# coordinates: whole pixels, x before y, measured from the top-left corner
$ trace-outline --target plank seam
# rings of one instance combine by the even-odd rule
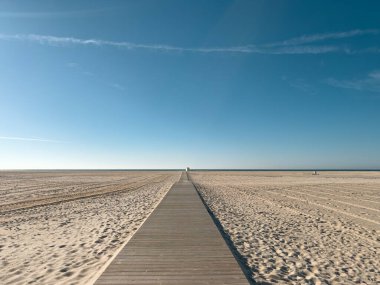
[[[119,254],[124,248],[132,238],[146,222],[148,219],[155,211],[158,206],[162,201],[168,194],[176,183],[175,181],[173,184],[165,194],[157,202],[152,212],[148,214],[148,215],[135,231],[134,234],[127,238],[125,242],[115,251],[113,255],[97,272],[90,280],[87,284],[89,285],[93,285],[100,277],[112,262]],[[178,180],[182,177],[180,176]]]
[[[223,238],[223,239],[232,253],[237,262],[248,281],[251,285],[258,285],[258,283],[250,276],[249,272],[251,271],[247,262],[247,259],[240,254],[237,249],[234,245],[229,235],[224,231],[223,227],[219,221],[215,216],[210,208],[203,198],[198,188],[199,186],[195,183],[193,183],[193,182],[190,175],[188,173],[188,179],[194,186],[199,197],[207,210],[208,213],[212,219],[219,232]]]

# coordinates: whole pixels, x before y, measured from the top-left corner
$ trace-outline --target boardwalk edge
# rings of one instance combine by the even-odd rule
[[[172,189],[176,182],[173,182],[172,186],[169,189],[157,202],[154,207],[154,208],[147,216],[144,220],[137,228],[133,234],[127,238],[123,244],[114,252],[112,256],[96,273],[90,280],[90,281],[85,284],[90,285],[94,285],[95,283],[100,277],[112,262],[117,256],[124,248],[129,242],[132,238],[145,223],[151,215],[156,209],[157,207]],[[180,175],[179,180],[181,177]]]
[[[245,258],[239,253],[237,249],[234,245],[229,235],[224,231],[223,227],[212,211],[208,205],[205,201],[198,188],[199,186],[191,180],[191,175],[188,175],[188,179],[194,186],[201,200],[208,212],[219,232],[223,238],[236,260],[248,282],[252,285],[257,285],[262,284],[255,282],[252,277],[252,276],[249,275],[250,270],[249,269],[246,258]]]

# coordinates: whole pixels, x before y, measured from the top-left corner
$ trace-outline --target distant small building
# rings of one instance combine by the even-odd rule
[[[186,172],[189,172],[190,171],[190,167],[186,167]]]

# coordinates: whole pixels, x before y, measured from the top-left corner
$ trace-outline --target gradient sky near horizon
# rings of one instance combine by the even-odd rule
[[[193,1],[183,0],[137,1],[30,1],[8,0],[0,3],[0,169],[29,168],[182,168],[186,166],[197,168],[380,168],[380,1],[309,0]]]

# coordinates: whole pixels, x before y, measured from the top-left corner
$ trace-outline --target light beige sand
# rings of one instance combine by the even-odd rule
[[[34,172],[0,172],[0,274],[1,284],[89,284],[102,267],[120,247],[139,227],[174,183],[179,179],[180,173],[158,172],[48,172],[44,173]]]
[[[380,284],[380,172],[322,172],[317,176],[300,172],[192,172],[191,176],[194,182],[247,266],[249,273],[258,284]]]

